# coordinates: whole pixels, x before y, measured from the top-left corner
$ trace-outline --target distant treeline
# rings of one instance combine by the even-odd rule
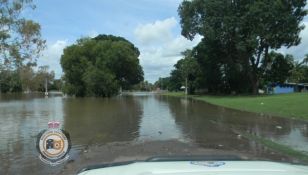
[[[60,79],[56,80],[54,78],[54,72],[48,70],[48,66],[43,66],[39,67],[37,71],[33,70],[32,66],[23,66],[23,67],[15,70],[2,68],[0,71],[0,89],[1,93],[20,92],[44,92],[46,84],[47,84],[48,90],[54,90],[61,91],[61,86],[62,82]]]
[[[210,74],[203,74],[201,67],[196,58],[187,55],[182,59],[175,64],[170,76],[168,77],[160,78],[155,82],[154,87],[155,88],[159,87],[160,89],[172,91],[177,91],[184,90],[180,88],[184,86],[187,79],[188,91],[191,94],[195,93],[196,90],[200,90],[201,92],[220,93],[246,93],[251,92],[250,83],[247,77],[243,76],[234,77],[234,81],[230,81],[228,77],[225,77],[225,81],[219,80],[220,76],[206,77]],[[308,55],[301,61],[296,61],[292,55],[285,55],[271,51],[269,54],[269,58],[271,62],[267,67],[265,72],[260,78],[259,89],[265,89],[273,83],[282,83],[286,82],[299,83],[308,83]],[[211,86],[207,86],[206,79],[211,79],[213,84]],[[213,87],[218,87],[218,89],[206,89],[212,86]],[[186,51],[191,53],[191,50]]]

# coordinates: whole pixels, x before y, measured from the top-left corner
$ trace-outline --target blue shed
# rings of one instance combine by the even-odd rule
[[[300,83],[274,83],[272,84],[271,85],[271,89],[270,91],[274,94],[293,93],[296,92],[307,92],[308,88],[308,84]]]
[[[273,88],[273,93],[276,94],[290,93],[294,93],[295,92],[294,87],[290,86],[285,86],[279,85]]]

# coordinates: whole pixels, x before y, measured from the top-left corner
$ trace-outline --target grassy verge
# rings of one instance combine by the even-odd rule
[[[273,95],[259,96],[191,96],[194,98],[200,100],[205,101],[209,103],[226,107],[246,111],[260,113],[277,116],[291,118],[295,118],[308,120],[308,93],[294,93],[290,94]],[[175,96],[179,97],[186,96],[182,93],[166,93],[163,95]]]
[[[231,108],[236,109],[253,112],[264,113],[284,117],[306,119],[308,119],[308,93],[295,93],[293,94],[274,95],[264,96],[187,96],[189,97],[207,102],[213,104]],[[272,150],[297,159],[305,163],[308,163],[308,155],[307,153],[295,150],[288,146],[277,143],[271,140],[253,135],[246,133],[238,133],[249,140],[253,140],[267,147]],[[162,94],[162,95],[180,97],[185,97],[184,93],[171,92]],[[237,133],[239,132],[233,131]]]
[[[165,92],[160,95],[168,96],[181,97],[185,97],[185,94],[182,92]]]

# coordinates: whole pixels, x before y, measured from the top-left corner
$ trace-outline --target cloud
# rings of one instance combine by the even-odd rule
[[[201,36],[197,35],[193,41],[188,40],[179,34],[179,32],[175,33],[174,29],[179,27],[178,21],[173,17],[162,20],[158,20],[152,23],[137,26],[134,33],[137,40],[137,46],[141,53],[140,57],[140,62],[144,70],[145,74],[145,79],[152,83],[156,81],[159,77],[164,77],[169,76],[170,72],[173,68],[173,66],[178,60],[182,58],[181,52],[185,51],[186,49],[190,49],[197,45],[201,40]]]
[[[138,25],[134,32],[134,33],[137,38],[137,40],[143,44],[153,44],[153,43],[157,44],[161,42],[165,42],[171,39],[172,39],[172,33],[171,29],[176,26],[177,23],[175,18],[173,17],[160,21],[160,20],[155,21],[154,23],[150,23],[142,25]]]
[[[180,29],[180,27],[175,17],[173,17],[162,20],[156,20],[155,22],[143,24],[139,24],[134,31],[134,34],[137,42],[136,44],[141,52],[140,58],[140,62],[144,70],[145,74],[145,79],[153,83],[160,77],[164,77],[169,76],[170,72],[173,68],[173,66],[178,60],[182,58],[181,53],[187,49],[190,49],[197,45],[201,41],[202,37],[197,35],[193,41],[188,40],[182,36],[181,36],[179,31],[176,31],[176,29]],[[287,54],[292,54],[297,59],[301,60],[308,51],[308,22],[306,18],[303,23],[306,27],[300,34],[301,42],[298,46],[294,46],[290,48],[283,47],[277,51]]]
[[[43,52],[42,57],[42,58],[38,60],[38,65],[40,66],[45,65],[49,65],[50,69],[51,70],[55,71],[55,78],[61,78],[62,74],[62,69],[60,63],[60,58],[63,53],[63,49],[68,46],[68,41],[66,40],[57,40],[57,41],[53,43],[47,44],[47,49]]]

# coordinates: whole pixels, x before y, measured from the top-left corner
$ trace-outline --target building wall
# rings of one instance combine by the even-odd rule
[[[274,87],[274,91],[273,89],[274,94],[278,94],[289,93],[294,93],[295,91],[294,92],[294,87],[292,87],[288,86],[290,87],[286,86],[282,87],[283,86],[278,86]]]

